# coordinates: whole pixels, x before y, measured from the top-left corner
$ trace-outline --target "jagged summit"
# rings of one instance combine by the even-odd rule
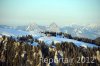
[[[39,25],[35,24],[37,23],[33,23],[29,25],[26,30],[29,31],[34,31],[38,32],[42,30],[40,29]]]
[[[97,23],[93,23],[91,24],[87,24],[87,27],[94,29],[94,28],[98,29],[96,28],[100,29],[100,25]]]
[[[56,32],[60,32],[60,29],[57,24],[53,22],[53,23],[49,25],[49,26],[45,28],[44,26],[39,26],[38,24],[34,23],[30,24],[27,28],[26,30],[29,31],[40,32],[47,31]]]
[[[49,31],[56,32],[60,32],[60,29],[57,24],[53,22],[53,24],[52,22],[49,26]]]
[[[44,25],[46,26],[39,25],[34,22],[28,25],[24,25],[26,26],[23,25],[21,26],[15,26],[15,27],[3,25],[0,25],[0,28],[6,29],[10,29],[14,30],[12,29],[16,30],[20,31],[18,30],[22,31],[31,32],[32,34],[35,33],[39,33],[47,31],[54,32],[62,32],[70,34],[73,36],[83,37],[88,38],[94,39],[100,36],[100,25],[97,23],[84,24],[82,25],[72,24],[68,25],[67,23],[67,25],[63,27],[59,26],[55,23],[54,22],[49,25]],[[4,30],[3,32],[4,34],[8,34],[9,33],[4,33]]]
[[[50,24],[50,26],[57,27],[59,26],[54,22]]]

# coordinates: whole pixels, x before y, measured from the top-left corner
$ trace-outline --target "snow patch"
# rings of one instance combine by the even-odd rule
[[[90,43],[87,43],[75,40],[66,38],[55,37],[51,36],[52,37],[48,37],[44,36],[46,37],[41,37],[37,40],[42,41],[43,41],[48,45],[50,45],[53,41],[55,43],[68,42],[72,42],[79,47],[81,46],[90,47],[99,47],[95,45]]]

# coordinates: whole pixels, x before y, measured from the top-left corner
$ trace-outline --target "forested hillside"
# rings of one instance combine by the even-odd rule
[[[93,47],[93,48],[81,46],[79,47],[75,45],[75,44],[71,42],[67,42],[57,43],[52,42],[52,44],[48,46],[48,45],[44,43],[46,42],[40,41],[38,40],[33,38],[31,35],[28,35],[26,36],[14,38],[14,37],[1,36],[0,39],[0,66],[100,66],[100,47]],[[37,46],[36,44],[37,42]]]

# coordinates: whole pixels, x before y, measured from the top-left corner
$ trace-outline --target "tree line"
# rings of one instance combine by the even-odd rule
[[[50,34],[52,36],[59,36],[67,38],[72,39],[79,41],[80,41],[93,44],[100,46],[100,37],[95,38],[97,39],[92,39],[81,37],[75,37],[71,36],[71,34],[60,32],[41,32],[47,35],[48,34]]]
[[[69,42],[65,42],[59,43],[54,44],[54,42],[52,42],[51,46],[55,46],[52,51],[49,50],[50,46],[48,46],[43,42],[38,41],[40,40],[34,39],[31,35],[27,35],[27,36],[18,37],[16,38],[4,36],[3,35],[1,39],[0,37],[0,66],[47,66],[48,64],[46,63],[41,63],[39,59],[42,57],[45,58],[52,58],[54,59],[57,54],[58,59],[59,57],[66,58],[74,58],[73,62],[71,63],[62,63],[64,62],[56,63],[50,63],[49,65],[51,66],[55,66],[53,65],[58,66],[100,66],[100,60],[99,62],[100,58],[99,59],[100,55],[100,47],[88,48],[90,47],[86,48],[82,47],[77,47],[74,43],[70,42],[69,44]],[[86,63],[88,61],[85,61],[85,63],[81,63],[77,63],[78,58],[76,57],[94,57],[96,58],[92,61],[95,63]],[[31,43],[33,42],[38,42],[38,45],[36,46],[32,46]],[[63,61],[65,61],[64,59]]]

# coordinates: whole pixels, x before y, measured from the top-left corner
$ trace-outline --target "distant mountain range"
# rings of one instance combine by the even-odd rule
[[[59,26],[55,23],[53,23],[48,26],[42,26],[35,23],[32,23],[32,24],[24,26],[19,26],[13,27],[5,25],[0,25],[0,28],[14,29],[17,30],[29,31],[38,32],[48,31],[53,32],[62,32],[71,34],[73,36],[82,37],[94,39],[98,37],[100,37],[100,25],[96,24],[92,24],[82,25],[78,25],[74,24],[61,27]]]
[[[84,37],[94,39],[98,37],[100,37],[100,26],[99,25],[95,26],[92,27],[91,24],[89,25],[82,25],[84,26],[76,25],[72,25],[66,26],[62,28],[61,27],[62,32],[65,32],[71,34],[73,36]]]

